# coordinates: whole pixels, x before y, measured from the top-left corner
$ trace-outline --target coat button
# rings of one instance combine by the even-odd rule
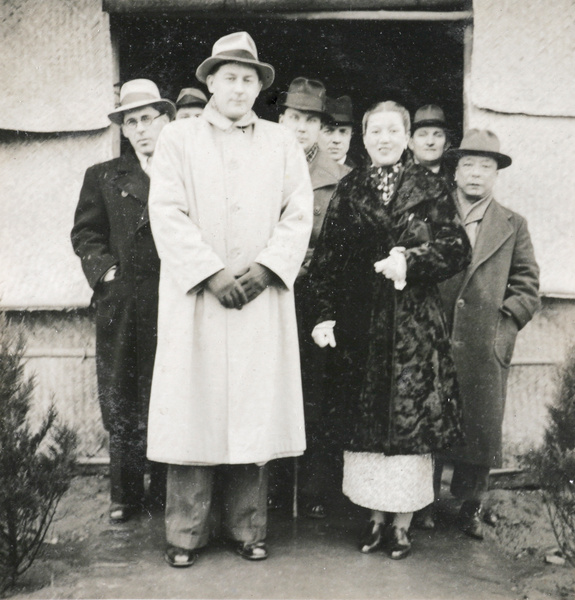
[[[458,308],[462,308],[464,307],[466,303],[464,299],[458,299],[456,303],[456,305]]]
[[[321,213],[321,209],[319,207],[315,207],[314,210],[314,215],[319,216]]]

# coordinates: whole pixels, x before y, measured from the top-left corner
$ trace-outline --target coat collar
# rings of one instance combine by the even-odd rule
[[[129,151],[119,157],[116,175],[113,180],[114,185],[119,189],[122,197],[127,198],[131,196],[143,204],[147,204],[148,198],[150,181],[148,176],[142,169],[139,161],[133,151]]]
[[[341,166],[336,163],[331,157],[319,149],[315,157],[309,165],[309,169],[312,186],[314,190],[319,188],[337,185],[338,182],[342,175]]]
[[[471,263],[469,271],[474,271],[480,265],[493,255],[505,242],[513,234],[513,228],[509,221],[511,215],[505,210],[493,198],[485,211],[481,225],[479,229]]]
[[[212,96],[209,102],[205,107],[201,116],[214,126],[224,131],[232,129],[235,127],[241,129],[255,124],[258,119],[257,115],[251,110],[243,116],[237,121],[232,121],[217,110]]]
[[[392,206],[392,215],[398,215],[412,209],[423,201],[427,201],[431,198],[437,198],[446,192],[445,183],[443,177],[430,171],[421,165],[408,161],[400,171],[396,186],[397,190]],[[426,193],[421,193],[423,189]]]

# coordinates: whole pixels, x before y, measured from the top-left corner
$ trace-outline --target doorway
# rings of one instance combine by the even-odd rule
[[[330,97],[351,96],[357,125],[351,152],[356,155],[361,152],[360,126],[362,114],[374,103],[381,100],[396,100],[408,108],[412,114],[419,106],[429,103],[439,104],[444,110],[453,132],[461,132],[463,118],[463,97],[464,25],[460,22],[421,21],[337,20],[284,20],[269,18],[194,17],[185,15],[155,15],[115,14],[111,16],[112,32],[117,43],[121,81],[142,77],[155,80],[164,96],[175,100],[181,87],[204,87],[195,79],[195,70],[200,63],[211,54],[212,45],[218,38],[234,31],[247,30],[255,40],[260,59],[273,65],[277,71],[273,86],[261,94],[253,108],[260,117],[274,121],[278,118],[278,103],[294,77],[301,76],[322,80]]]

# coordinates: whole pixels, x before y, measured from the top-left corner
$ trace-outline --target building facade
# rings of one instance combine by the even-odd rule
[[[515,454],[539,443],[545,424],[546,406],[555,392],[558,367],[575,339],[575,271],[569,261],[575,253],[575,218],[573,152],[575,133],[575,104],[570,83],[575,67],[575,9],[572,0],[408,0],[27,0],[1,3],[2,82],[8,82],[0,122],[0,307],[27,331],[27,368],[37,376],[35,411],[42,411],[53,399],[63,419],[79,431],[83,459],[106,461],[106,437],[100,423],[95,384],[94,331],[89,304],[91,294],[68,239],[85,168],[118,155],[121,149],[119,131],[106,119],[122,81],[145,76],[157,82],[164,97],[175,99],[180,88],[195,85],[194,68],[210,53],[213,42],[223,34],[244,28],[254,36],[262,58],[277,67],[278,76],[273,88],[257,102],[256,110],[263,118],[277,119],[276,99],[294,77],[302,74],[322,80],[332,95],[352,95],[357,118],[375,101],[394,98],[413,110],[429,101],[443,106],[458,136],[465,127],[487,127],[499,134],[504,152],[513,156],[513,167],[501,172],[495,195],[502,203],[527,217],[542,275],[543,309],[519,336],[511,370],[504,430],[506,465],[513,466]],[[351,150],[360,153],[361,135],[358,127]]]

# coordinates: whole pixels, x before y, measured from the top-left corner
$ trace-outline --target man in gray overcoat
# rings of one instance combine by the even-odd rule
[[[152,235],[148,216],[149,168],[160,131],[175,115],[176,109],[172,102],[161,98],[156,84],[146,78],[125,82],[120,92],[120,106],[109,114],[110,121],[120,126],[131,147],[118,158],[90,167],[86,173],[75,215],[71,238],[74,251],[80,258],[87,281],[94,291],[92,302],[96,310],[96,360],[99,397],[104,426],[109,433],[111,496],[110,519],[112,523],[124,522],[141,510],[144,497],[144,476],[146,468],[146,441],[149,397],[156,347],[156,330],[160,263]],[[149,495],[152,504],[162,507],[165,495],[165,466],[152,462]]]
[[[454,356],[464,412],[465,447],[456,449],[444,458],[455,463],[451,492],[463,501],[459,515],[459,529],[473,538],[482,539],[481,510],[488,487],[489,469],[501,467],[502,431],[508,373],[517,334],[531,319],[539,306],[539,272],[525,218],[497,203],[492,194],[499,170],[508,167],[512,162],[510,157],[499,152],[499,140],[492,131],[473,129],[466,132],[459,148],[447,153],[457,160],[455,175],[456,188],[455,197],[458,210],[473,248],[472,262],[466,270],[439,286],[451,331]]]

